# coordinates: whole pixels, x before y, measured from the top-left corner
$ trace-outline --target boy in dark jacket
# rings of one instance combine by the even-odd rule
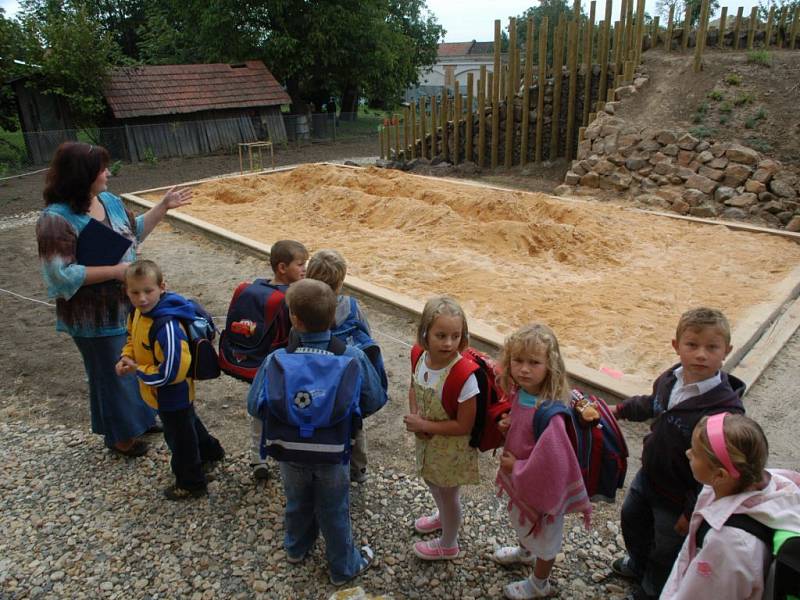
[[[202,466],[221,460],[225,453],[218,440],[210,435],[194,410],[194,382],[188,375],[191,359],[187,334],[179,320],[194,320],[196,312],[193,306],[182,296],[167,291],[161,270],[155,262],[148,260],[138,260],[127,268],[125,278],[127,294],[134,308],[128,320],[128,341],[116,366],[116,374],[136,373],[142,398],[151,407],[157,409],[162,422],[165,440],[172,454],[171,466],[176,482],[163,491],[168,500],[182,500],[204,496],[207,492],[207,480]],[[152,348],[150,344],[150,329],[161,317],[168,317],[156,332]]]
[[[628,555],[613,562],[612,570],[619,575],[638,580],[642,587],[633,595],[638,598],[656,598],[660,593],[683,543],[695,502],[701,486],[693,477],[686,452],[690,448],[692,432],[697,422],[704,416],[722,412],[744,413],[741,397],[746,389],[743,382],[721,370],[723,362],[731,350],[729,322],[719,310],[698,307],[681,315],[672,344],[681,361],[655,379],[652,395],[634,396],[617,405],[614,409],[617,418],[638,421],[654,419],[643,444],[642,466],[630,486],[621,510],[621,527]]]

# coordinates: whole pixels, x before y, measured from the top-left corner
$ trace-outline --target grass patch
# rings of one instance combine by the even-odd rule
[[[4,174],[11,170],[17,169],[27,162],[27,153],[22,132],[18,131],[11,132],[0,128],[0,170]]]
[[[729,114],[732,112],[733,108],[730,102],[726,101],[721,104],[719,108],[720,113]]]
[[[718,90],[712,90],[712,91],[708,93],[708,98],[714,101],[720,101],[724,99],[724,93]]]
[[[724,82],[731,86],[737,86],[741,85],[742,81],[742,77],[735,73],[731,73],[725,77]]]
[[[748,52],[747,57],[747,62],[750,64],[755,64],[764,66],[771,67],[772,59],[772,55],[766,50],[763,49],[759,50],[755,50]]]
[[[746,144],[752,148],[762,153],[767,153],[772,151],[773,147],[765,140],[761,138],[755,137],[749,137],[745,139]]]
[[[761,106],[755,114],[748,118],[745,122],[745,127],[748,129],[753,129],[758,123],[760,121],[766,118],[766,113],[765,109]]]
[[[744,106],[750,104],[754,101],[754,96],[750,93],[742,93],[734,99],[734,106]]]
[[[711,137],[716,134],[716,129],[710,128],[704,125],[700,125],[691,129],[690,128],[690,133],[694,136],[698,138],[703,139]]]
[[[719,123],[722,125],[724,125],[728,123],[730,119],[730,116],[728,115],[721,115],[719,119]]]

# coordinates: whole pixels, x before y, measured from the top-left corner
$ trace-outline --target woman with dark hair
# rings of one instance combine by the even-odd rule
[[[131,307],[122,285],[125,269],[136,256],[136,247],[153,229],[169,210],[191,203],[191,190],[171,188],[159,203],[141,216],[135,217],[118,197],[106,191],[109,155],[104,148],[83,143],[67,142],[58,147],[49,169],[43,194],[46,205],[36,225],[38,251],[49,296],[56,298],[56,329],[71,335],[82,356],[89,384],[92,432],[104,435],[105,445],[117,453],[131,457],[140,456],[147,452],[148,444],[137,438],[155,425],[155,412],[144,403],[140,396],[135,375],[117,376],[114,368],[126,340],[126,321]],[[87,266],[77,262],[79,235],[93,219],[132,242],[117,265]],[[103,262],[83,259],[88,263]]]

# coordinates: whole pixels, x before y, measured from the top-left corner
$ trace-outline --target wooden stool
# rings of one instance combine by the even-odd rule
[[[257,150],[259,170],[263,170],[263,163],[262,150],[268,148],[270,153],[271,163],[273,171],[275,167],[274,162],[273,145],[271,141],[256,141],[254,142],[239,143],[238,146],[240,166],[240,173],[244,173],[243,160],[243,148],[246,148],[249,162],[249,171],[254,171],[254,156],[253,149]]]

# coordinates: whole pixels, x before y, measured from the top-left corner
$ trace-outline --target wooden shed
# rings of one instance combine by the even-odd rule
[[[112,115],[108,126],[101,129],[101,143],[111,151],[112,155],[136,161],[148,158],[204,154],[231,147],[240,142],[263,140],[286,141],[286,132],[281,112],[281,105],[291,103],[290,97],[261,61],[250,61],[239,64],[206,64],[146,66],[114,69],[104,94]]]

